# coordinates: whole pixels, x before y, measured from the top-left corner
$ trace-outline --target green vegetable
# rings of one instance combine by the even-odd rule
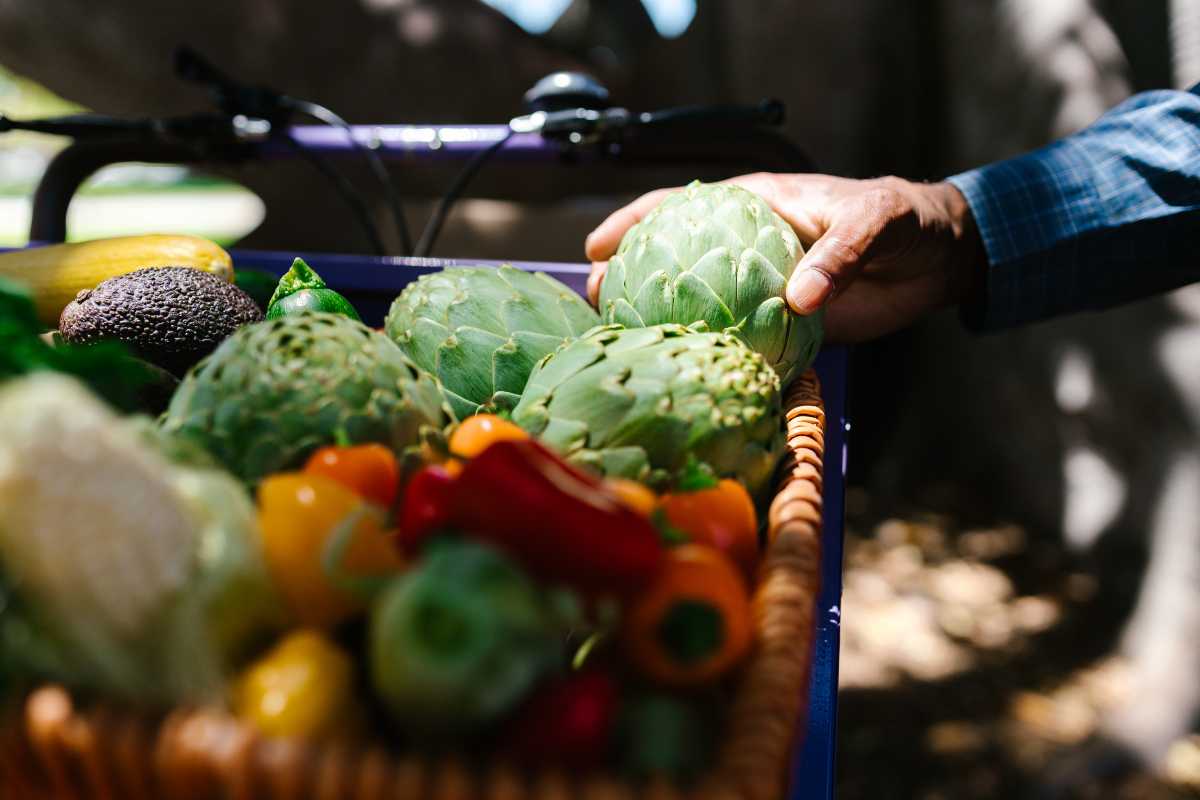
[[[219,700],[231,668],[255,639],[281,625],[282,612],[259,550],[253,504],[242,486],[185,443],[173,440],[144,419],[120,419],[72,378],[46,373],[11,381],[0,389],[0,506],[0,570],[13,580],[21,612],[4,621],[4,644],[25,637],[18,655],[28,673],[137,703],[157,704]]]
[[[370,626],[370,668],[373,685],[384,703],[401,723],[425,734],[463,733],[493,721],[514,707],[549,669],[563,661],[563,639],[545,597],[522,571],[501,554],[479,543],[447,540],[431,548],[417,566],[393,582],[375,607]]]
[[[234,284],[249,295],[264,314],[277,287],[279,279],[276,275],[265,271],[253,269],[234,269]]]
[[[446,423],[446,412],[436,382],[416,368],[388,338],[345,316],[306,312],[240,328],[186,375],[163,418],[163,429],[192,437],[242,480],[253,484],[268,474],[300,466],[310,453],[322,445],[381,442],[402,455],[419,445],[423,429],[440,430]]]
[[[18,285],[0,278],[0,381],[40,371],[54,371],[76,376],[117,408],[128,411],[138,410],[159,411],[165,404],[165,397],[174,387],[176,380],[164,371],[136,358],[121,343],[103,342],[91,345],[68,345],[51,336],[50,342],[41,335],[42,327],[37,319],[31,295]]]
[[[600,290],[599,305],[605,320],[635,327],[664,323],[705,323],[709,331],[731,331],[766,358],[785,384],[814,360],[823,336],[822,313],[804,316],[791,313],[784,298],[784,288],[803,251],[791,226],[756,195],[735,185],[694,183],[671,195],[627,232],[610,262]]]
[[[328,287],[318,274],[314,271],[300,258],[295,258],[291,268],[283,275],[268,302],[266,314],[266,319],[274,319],[307,311],[335,313],[360,322],[358,313],[345,297]]]
[[[392,305],[385,323],[386,331],[418,366],[438,377],[456,417],[460,420],[485,408],[508,409],[515,405],[536,362],[544,356],[598,324],[599,316],[580,296],[565,285],[541,273],[530,273],[505,265],[498,268],[453,268],[426,275],[408,285]]]
[[[677,324],[634,329],[608,326],[594,330],[541,361],[531,375],[520,403],[512,412],[512,420],[573,461],[612,475],[668,486],[695,472],[699,462],[718,475],[739,478],[754,495],[768,483],[782,447],[780,380],[759,355],[730,334],[692,332]]]
[[[713,733],[719,728],[700,702],[659,691],[650,691],[634,696],[624,704],[620,714],[617,733],[619,758],[624,770],[638,777],[666,776],[678,781],[693,778],[709,763],[714,749]]]

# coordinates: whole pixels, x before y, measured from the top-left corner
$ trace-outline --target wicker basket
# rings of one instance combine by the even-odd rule
[[[147,719],[102,706],[76,709],[67,691],[47,686],[29,696],[21,713],[0,727],[0,796],[9,800],[41,799],[150,800],[157,798],[275,800],[465,799],[469,798],[581,800],[683,797],[684,792],[662,781],[636,786],[607,775],[582,776],[550,771],[532,775],[501,765],[474,769],[455,759],[433,761],[395,755],[382,748],[366,749],[262,738],[223,712],[209,709],[180,709],[160,719]],[[789,454],[769,517],[769,543],[753,600],[758,645],[737,686],[722,747],[711,772],[686,793],[689,797],[767,800],[783,794],[791,751],[805,701],[814,625],[814,603],[819,581],[822,464],[825,418],[816,376],[811,370],[792,385],[785,403]]]

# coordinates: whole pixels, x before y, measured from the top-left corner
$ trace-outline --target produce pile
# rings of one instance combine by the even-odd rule
[[[757,197],[733,186],[692,184],[629,232],[604,279],[599,313],[562,283],[510,267],[446,269],[408,284],[377,331],[299,258],[282,280],[234,270],[219,247],[185,237],[148,237],[58,246],[0,256],[0,351],[0,675],[0,696],[14,699],[39,682],[59,681],[78,693],[153,710],[180,704],[219,704],[267,736],[352,739],[378,736],[411,748],[485,748],[526,764],[617,766],[631,774],[688,778],[706,765],[737,670],[755,647],[750,595],[761,553],[759,519],[782,448],[781,385],[808,367],[820,344],[820,319],[793,317],[782,300],[783,285],[802,252],[791,228]]]

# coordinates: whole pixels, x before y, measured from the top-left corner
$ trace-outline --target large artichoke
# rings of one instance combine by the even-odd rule
[[[326,313],[303,313],[242,327],[186,375],[163,418],[163,428],[192,437],[243,480],[253,484],[268,474],[297,466],[314,448],[337,441],[384,443],[401,454],[419,444],[422,428],[442,428],[446,423],[446,409],[435,381],[416,368],[387,337],[343,316]]]
[[[0,570],[10,583],[10,602],[0,601],[0,643],[10,667],[29,679],[54,679],[138,702],[165,703],[219,700],[229,673],[249,645],[286,622],[260,552],[253,505],[244,487],[202,454],[155,428],[149,420],[121,419],[73,378],[42,372],[6,383],[0,391]]]
[[[672,194],[625,235],[616,254],[611,258],[600,290],[599,305],[605,321],[636,327],[664,323],[705,323],[709,330],[733,332],[768,360],[785,384],[814,360],[822,339],[822,314],[800,316],[790,312],[784,299],[784,287],[803,251],[793,229],[758,196],[736,185],[694,183]]]
[[[719,475],[738,477],[756,494],[769,479],[781,447],[780,380],[760,356],[730,334],[692,331],[677,324],[628,329],[613,325],[600,327],[542,360],[531,375],[524,394],[512,414],[513,420],[574,461],[606,473],[670,485],[693,461],[705,464]]]
[[[498,268],[453,268],[426,275],[406,287],[393,304],[386,321],[386,331],[419,367],[438,377],[454,413],[460,420],[483,407],[511,408],[518,399],[536,362],[565,342],[580,335],[599,323],[599,315],[577,294],[557,280],[540,273],[530,273],[506,265]]]

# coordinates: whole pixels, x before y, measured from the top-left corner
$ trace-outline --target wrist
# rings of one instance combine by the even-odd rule
[[[944,181],[929,186],[934,191],[940,209],[948,229],[949,238],[944,267],[947,274],[947,300],[950,305],[968,305],[981,296],[986,291],[987,255],[983,242],[968,201],[961,191],[951,183]]]

